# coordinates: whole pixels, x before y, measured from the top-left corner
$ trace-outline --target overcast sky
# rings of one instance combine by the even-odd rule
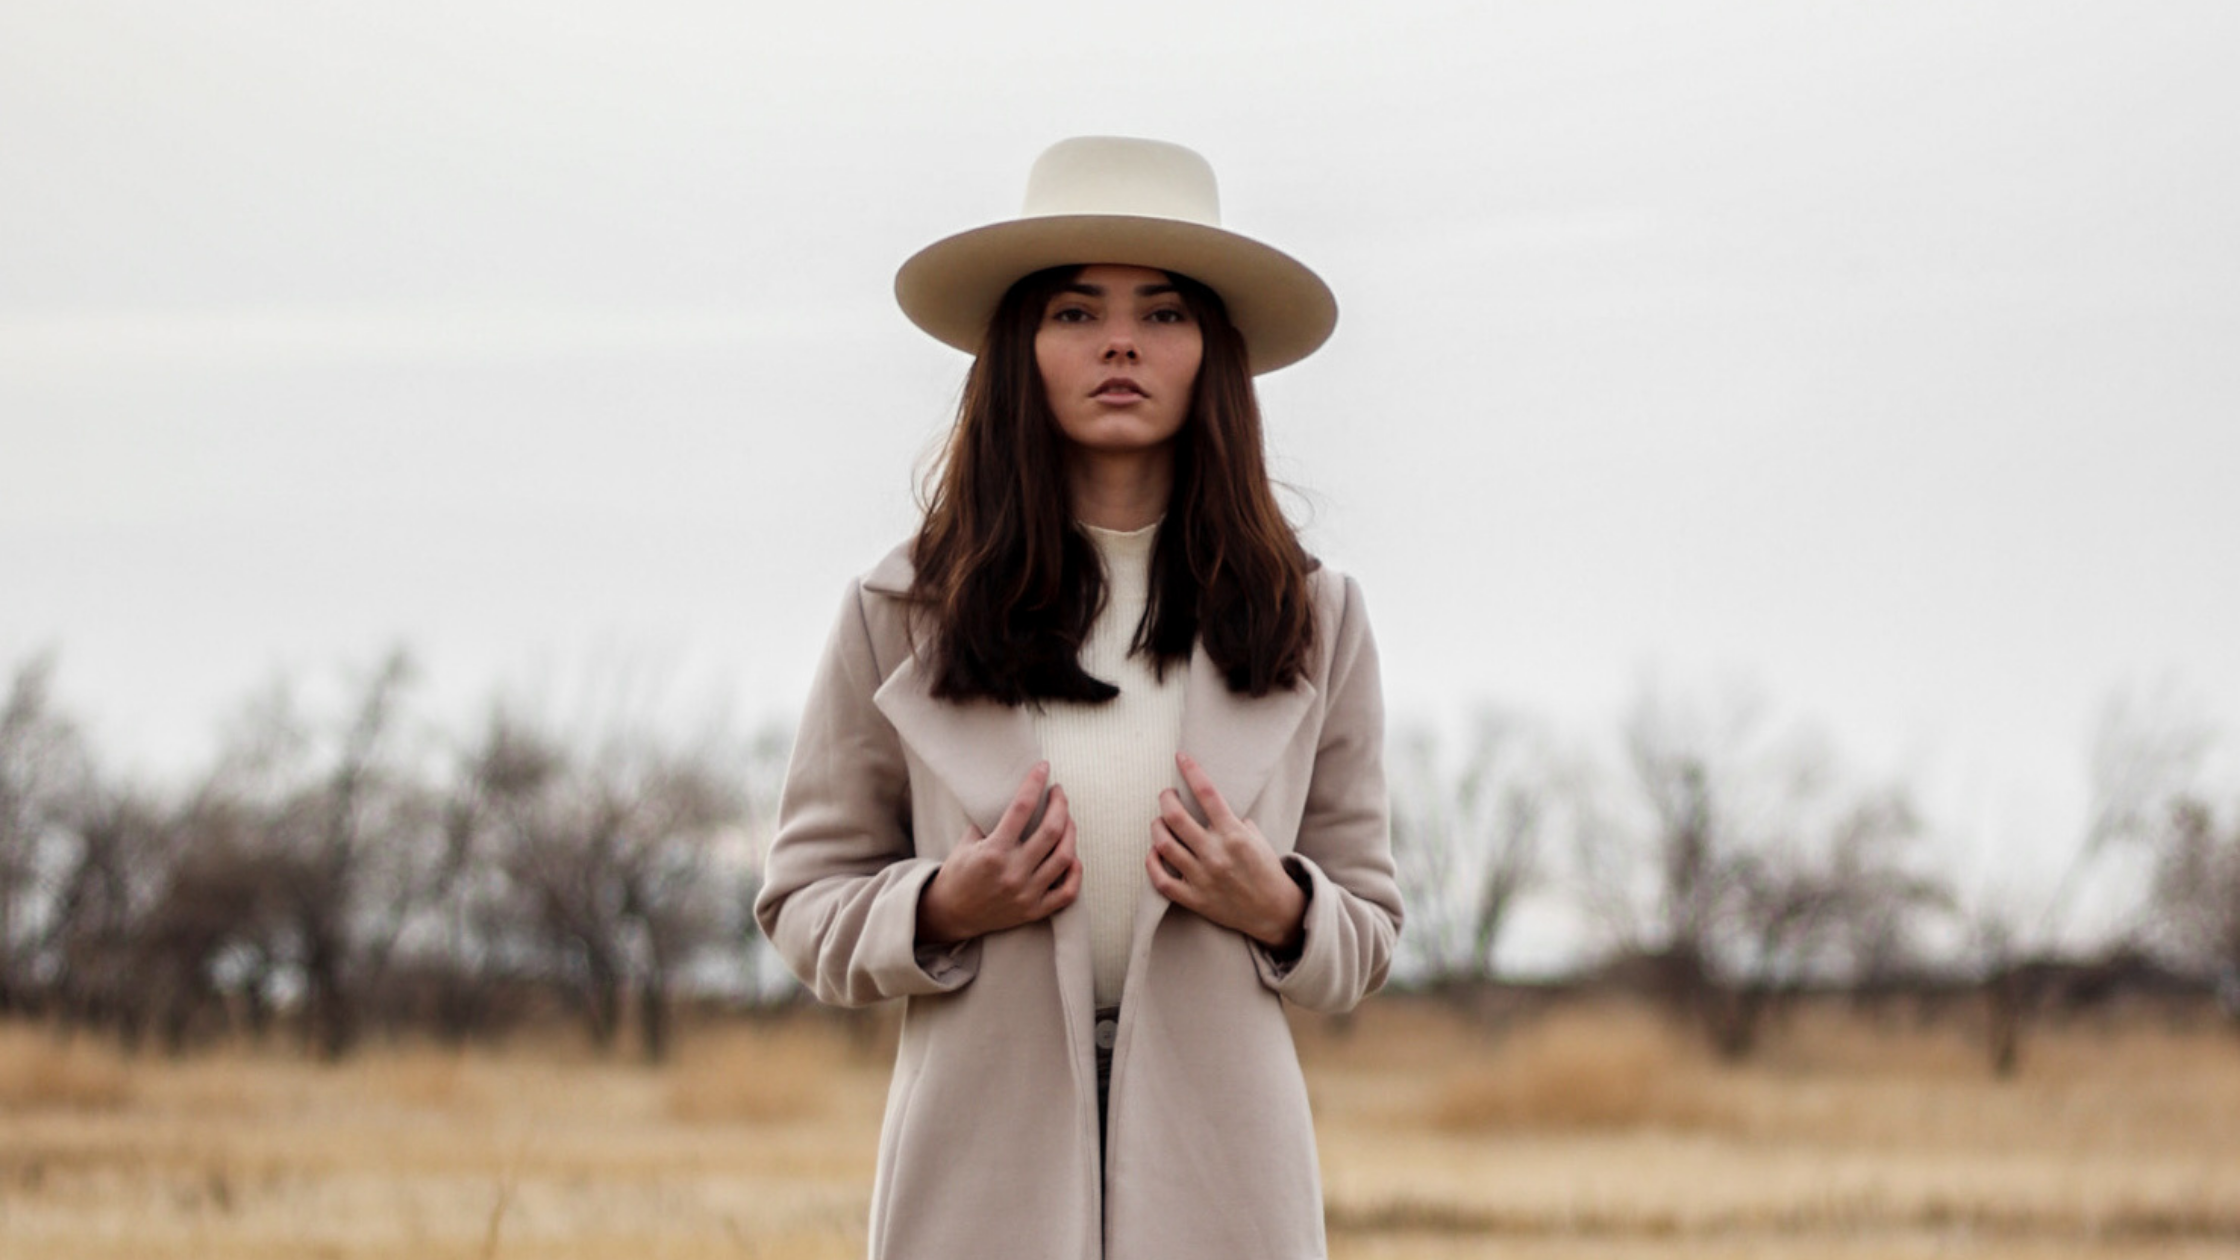
[[[1014,212],[1031,158],[1071,133],[1149,134],[1200,149],[1220,173],[1227,220],[1320,269],[1342,304],[1329,346],[1261,384],[1279,473],[1299,486],[1309,545],[1364,583],[1397,717],[1449,718],[1481,700],[1527,708],[1581,739],[1607,737],[1647,675],[1707,695],[1746,686],[1825,729],[1852,766],[1914,779],[1965,878],[2054,868],[2080,831],[2087,732],[2106,695],[2158,685],[2223,726],[2240,725],[2240,7],[2222,4],[1304,4],[212,3],[17,0],[0,9],[0,662],[59,648],[62,694],[127,765],[169,773],[201,763],[222,717],[274,676],[331,677],[408,643],[443,705],[630,660],[749,718],[797,704],[843,584],[911,528],[914,470],[949,418],[965,360],[914,331],[891,302],[893,268],[930,239]]]

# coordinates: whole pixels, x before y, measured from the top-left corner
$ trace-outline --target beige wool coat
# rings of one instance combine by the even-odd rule
[[[869,1237],[872,1260],[1307,1260],[1325,1255],[1319,1176],[1308,1101],[1281,1000],[1326,1013],[1348,1010],[1384,981],[1401,922],[1381,761],[1383,718],[1376,652],[1356,584],[1324,568],[1313,574],[1319,633],[1315,668],[1296,687],[1257,699],[1231,693],[1201,647],[1188,666],[1181,745],[1309,886],[1303,948],[1284,963],[1244,936],[1171,904],[1144,881],[1136,914],[1110,1085],[1108,1134],[1099,1153],[1090,948],[1084,908],[1075,904],[1042,921],[940,949],[915,944],[918,894],[970,823],[989,833],[1040,754],[1027,708],[937,700],[912,653],[904,602],[912,571],[901,548],[850,588],[820,665],[796,743],[755,915],[784,960],[822,1001],[852,1006],[900,997],[906,1005],[874,1177]]]

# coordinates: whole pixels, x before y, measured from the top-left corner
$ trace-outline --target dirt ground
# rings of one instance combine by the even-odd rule
[[[1379,999],[1349,1023],[1297,1022],[1320,1130],[1333,1260],[1766,1257],[1770,1258],[2240,1256],[2240,1037],[2209,1022],[2119,1021],[2040,1035],[2016,1080],[1992,1081],[1965,1030],[1807,1011],[1741,1069],[1716,1064],[1650,1014],[1624,1007],[1570,1008],[1496,1029],[1418,1000]],[[0,1027],[0,1255],[12,1260],[198,1257],[749,1257],[782,1260],[859,1256],[890,1042],[811,1012],[787,1019],[696,1028],[665,1069],[599,1059],[559,1038],[498,1052],[379,1047],[333,1068],[306,1062],[286,1048],[240,1048],[174,1060],[123,1058],[99,1041],[62,1042],[42,1027]]]

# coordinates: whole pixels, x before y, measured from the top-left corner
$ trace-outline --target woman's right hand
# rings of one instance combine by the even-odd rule
[[[1082,868],[1076,854],[1076,834],[1062,786],[1050,788],[1048,805],[1039,824],[1029,834],[1026,829],[1049,778],[1048,762],[1040,762],[1029,772],[992,833],[983,834],[973,825],[922,889],[918,908],[917,937],[922,944],[950,944],[1044,919],[1074,901],[1079,893]]]

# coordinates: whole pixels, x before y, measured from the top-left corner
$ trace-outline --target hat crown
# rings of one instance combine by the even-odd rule
[[[1221,226],[1216,178],[1210,164],[1195,151],[1173,143],[1124,137],[1090,136],[1063,140],[1043,152],[1030,171],[1021,217],[1030,218],[1070,215],[1121,215],[1171,219],[1213,227]]]

